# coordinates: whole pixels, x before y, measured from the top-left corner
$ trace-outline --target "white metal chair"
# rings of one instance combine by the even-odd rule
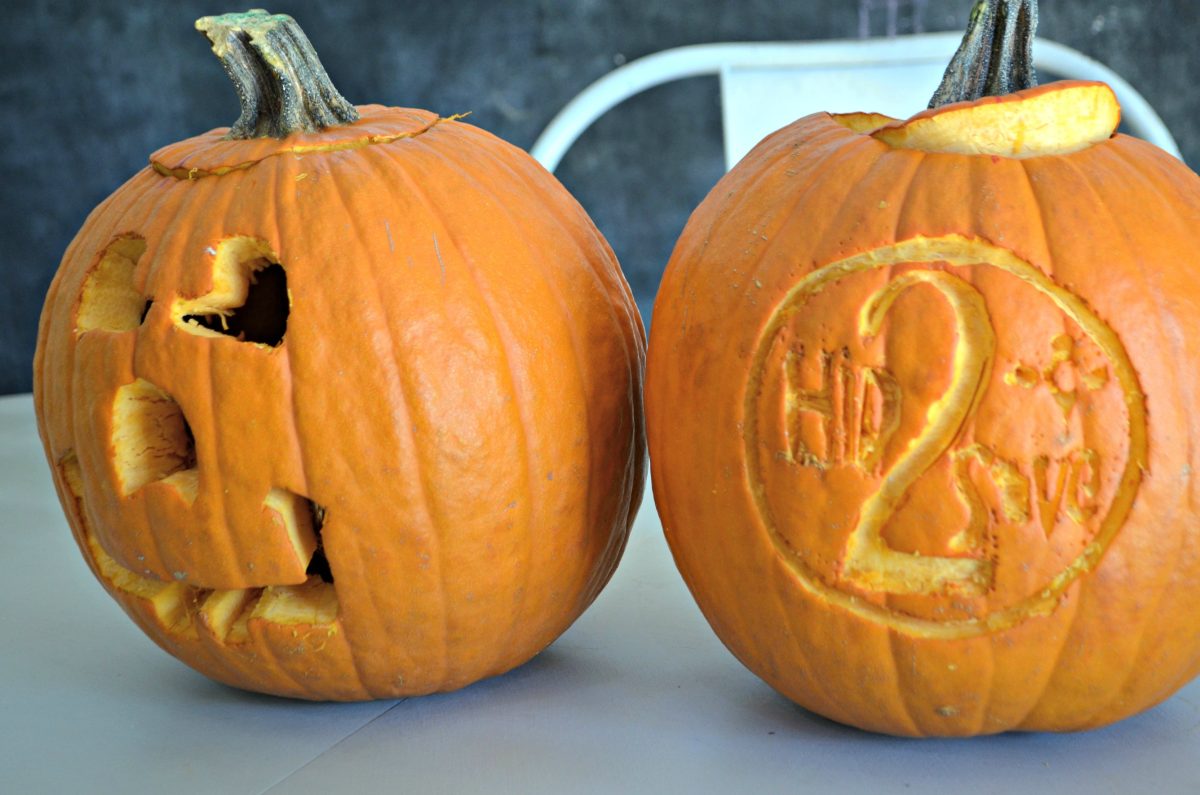
[[[721,83],[726,169],[731,168],[765,135],[802,116],[819,111],[872,111],[905,118],[925,107],[962,37],[955,32],[874,39],[776,43],[719,43],[680,47],[649,55],[618,68],[593,83],[566,105],[543,131],[530,152],[552,172],[573,143],[595,120],[624,100],[651,87],[684,78],[718,73]],[[1039,38],[1034,49],[1036,68],[1060,77],[1104,81],[1113,88],[1123,106],[1124,120],[1131,132],[1180,158],[1179,148],[1168,130],[1153,108],[1129,83],[1106,66],[1066,46]]]

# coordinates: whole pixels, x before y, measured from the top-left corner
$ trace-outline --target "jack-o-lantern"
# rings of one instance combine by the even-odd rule
[[[576,201],[525,153],[472,126],[419,110],[350,105],[333,89],[303,33],[289,17],[253,12],[199,21],[239,89],[243,113],[237,124],[168,147],[91,214],[66,254],[46,300],[35,366],[35,401],[44,444],[71,527],[92,571],[139,625],[163,648],[214,679],[248,689],[312,699],[366,699],[453,689],[524,663],[562,633],[596,596],[616,567],[642,491],[644,449],[640,395],[645,341],[637,309],[610,249]]]
[[[969,735],[1013,730],[1074,730],[1104,725],[1160,702],[1200,671],[1200,505],[1195,498],[1200,438],[1195,422],[1200,354],[1200,179],[1174,158],[1147,143],[1116,133],[1120,109],[1109,87],[1094,83],[1031,84],[1033,2],[981,3],[932,109],[903,122],[872,114],[810,115],[768,137],[719,183],[691,218],[673,254],[654,312],[647,382],[647,412],[655,499],[678,567],[715,632],[746,666],[797,703],[840,722],[898,735]]]

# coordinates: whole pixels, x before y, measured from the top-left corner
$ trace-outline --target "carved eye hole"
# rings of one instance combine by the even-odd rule
[[[195,299],[176,301],[174,312],[177,322],[188,332],[204,336],[230,336],[240,341],[276,347],[282,343],[286,330],[290,307],[285,269],[264,242],[252,238],[241,237],[225,240],[217,247],[213,261],[213,287],[210,292]]]
[[[113,430],[112,445],[122,493],[129,495],[151,482],[165,481],[177,488],[189,502],[195,497],[198,478],[194,437],[179,405],[165,391],[146,380],[140,378],[117,389],[113,407]]]
[[[134,235],[124,235],[113,240],[103,252],[99,260],[85,280],[76,321],[76,331],[80,334],[94,330],[123,332],[135,329],[142,323],[151,304],[134,286],[134,274],[137,263],[147,248],[145,240]]]

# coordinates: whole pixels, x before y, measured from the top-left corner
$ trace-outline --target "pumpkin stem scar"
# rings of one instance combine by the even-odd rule
[[[260,8],[245,12],[200,18],[194,26],[206,36],[236,88],[241,106],[241,114],[226,136],[232,140],[265,137],[284,138],[296,132],[313,132],[358,121],[358,110],[336,90],[310,42],[294,19],[284,14],[272,15]]]
[[[973,9],[966,33],[929,105],[934,108],[965,101],[974,101],[986,96],[1000,96],[1037,86],[1037,79],[1032,57],[1032,48],[1038,21],[1038,0],[978,0]]]

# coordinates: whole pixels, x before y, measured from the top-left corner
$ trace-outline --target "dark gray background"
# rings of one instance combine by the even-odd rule
[[[0,393],[27,391],[41,299],[63,251],[91,208],[147,162],[148,153],[168,143],[232,122],[239,112],[233,89],[192,22],[201,15],[240,9],[191,0],[169,4],[139,0],[33,3],[5,1],[4,62],[0,76],[0,109],[6,141],[0,153],[0,251]],[[351,101],[429,108],[443,114],[472,110],[470,121],[528,149],[555,112],[584,87],[619,64],[667,47],[714,41],[842,38],[924,30],[962,30],[972,0],[420,0],[302,0],[274,3],[269,10],[293,14],[308,33],[336,84]],[[647,318],[661,272],[687,216],[723,172],[717,80],[699,78],[654,89],[620,106],[595,125],[568,154],[557,174],[591,214],[616,251]],[[1200,9],[1193,0],[1042,0],[1041,34],[1104,61],[1128,78],[1160,112],[1192,165],[1200,162],[1199,52]]]

